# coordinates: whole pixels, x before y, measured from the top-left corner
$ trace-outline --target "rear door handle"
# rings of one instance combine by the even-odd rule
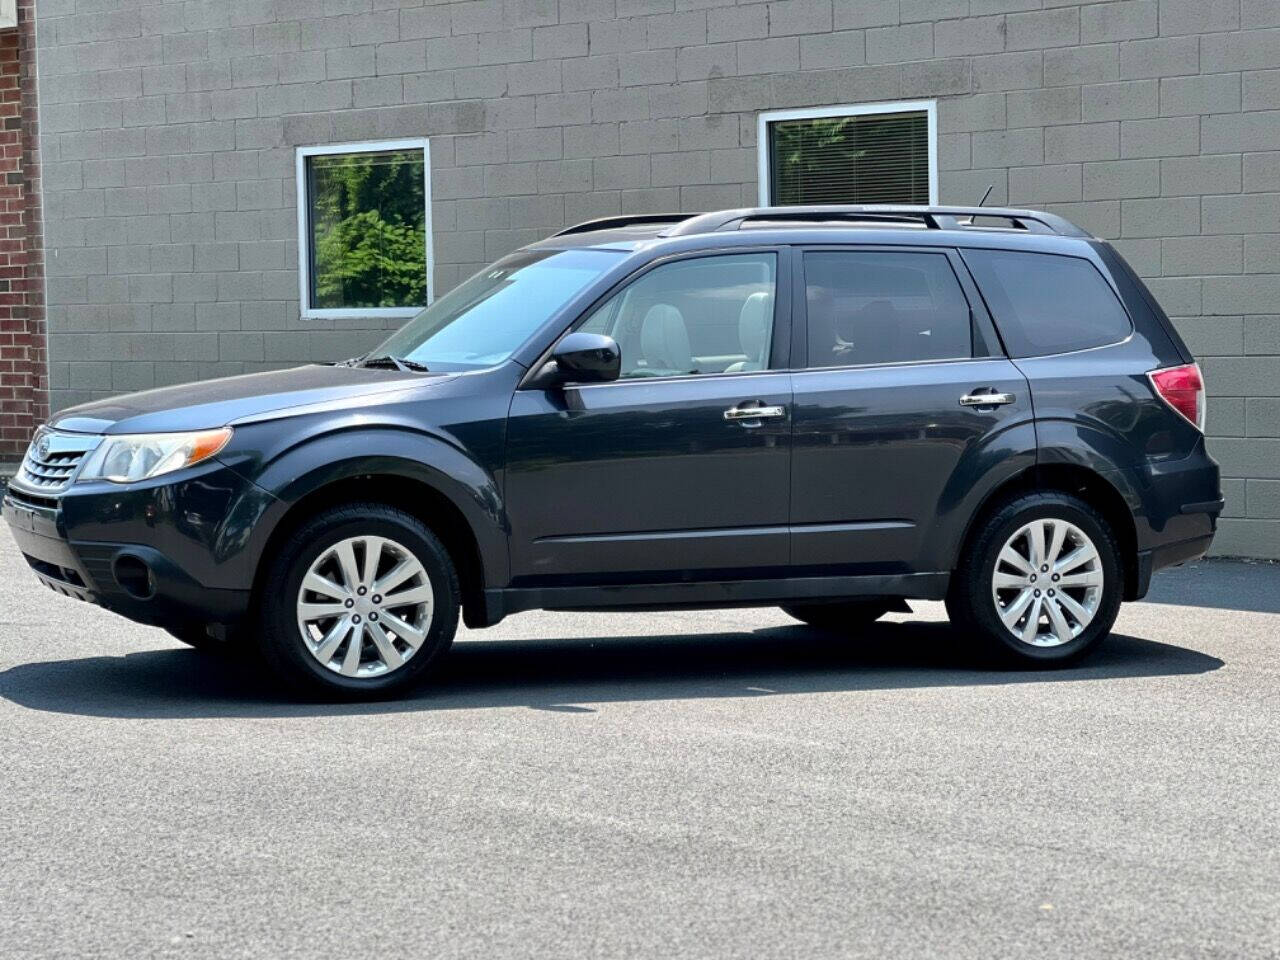
[[[724,411],[724,419],[730,421],[750,421],[781,418],[785,416],[785,407],[780,405],[746,405],[742,406],[736,406]]]
[[[972,393],[961,396],[958,403],[963,406],[994,406],[1011,404],[1016,401],[1015,395],[1011,393],[985,392],[987,393]]]

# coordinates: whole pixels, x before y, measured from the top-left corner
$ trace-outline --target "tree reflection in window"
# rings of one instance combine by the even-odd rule
[[[308,157],[308,198],[310,210],[311,306],[316,309],[421,307],[427,301],[426,252],[425,159],[421,149],[391,152],[320,155]]]

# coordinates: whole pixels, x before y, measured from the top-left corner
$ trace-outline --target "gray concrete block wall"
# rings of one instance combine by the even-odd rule
[[[937,97],[942,202],[971,202],[994,184],[991,201],[1054,209],[1115,242],[1155,290],[1202,361],[1209,381],[1211,449],[1222,463],[1229,503],[1217,550],[1256,556],[1280,556],[1280,3],[1270,0],[765,0],[473,0],[441,4],[407,0],[40,0],[38,35],[48,254],[51,381],[54,407],[127,390],[357,354],[379,340],[388,324],[366,320],[299,320],[293,148],[303,144],[430,136],[437,294],[492,259],[563,224],[619,212],[704,208],[756,203],[756,112],[766,109]]]

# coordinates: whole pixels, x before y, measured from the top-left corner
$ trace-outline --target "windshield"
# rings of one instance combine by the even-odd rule
[[[372,357],[393,357],[421,364],[436,372],[477,369],[503,363],[533,332],[580,291],[626,255],[618,250],[579,249],[575,250],[536,250],[516,252],[478,273],[433,303],[368,355]]]

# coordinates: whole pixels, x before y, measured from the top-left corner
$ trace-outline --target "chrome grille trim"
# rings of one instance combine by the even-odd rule
[[[26,453],[16,476],[10,482],[12,487],[42,495],[63,492],[74,477],[86,454],[97,446],[102,437],[95,435],[64,433],[42,427],[35,435]]]

